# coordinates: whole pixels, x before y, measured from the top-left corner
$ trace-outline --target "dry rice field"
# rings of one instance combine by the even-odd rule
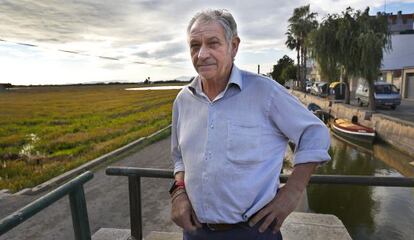
[[[125,85],[97,85],[93,86],[74,86],[34,87],[0,92],[0,189],[8,189],[15,191],[25,188],[34,186],[137,139],[150,134],[170,124],[171,120],[171,107],[178,90],[148,91],[126,91],[125,88],[137,86]]]

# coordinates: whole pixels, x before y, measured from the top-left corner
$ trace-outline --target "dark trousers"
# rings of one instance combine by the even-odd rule
[[[198,229],[194,232],[189,232],[183,231],[183,240],[283,240],[282,236],[280,232],[273,234],[271,229],[267,229],[265,232],[261,233],[258,230],[262,222],[259,223],[252,227],[251,227],[246,223],[241,223],[232,229],[220,231],[214,231],[208,228],[206,224],[203,224],[203,227]]]

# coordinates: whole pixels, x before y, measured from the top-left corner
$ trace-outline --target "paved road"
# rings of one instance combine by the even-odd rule
[[[85,189],[91,232],[95,233],[100,227],[129,229],[129,207],[127,177],[108,176],[104,174],[105,167],[94,171],[94,178],[85,185]],[[74,239],[69,203],[68,197],[65,197],[7,233],[0,237],[0,240],[43,239],[41,240],[56,239]],[[143,203],[144,236],[151,231],[179,231],[179,228],[174,225],[170,220],[169,205],[169,197],[167,191],[170,181],[167,179],[143,179],[142,183],[143,195]],[[151,145],[115,163],[110,164],[113,166],[128,166],[141,167],[164,168],[171,169],[172,165],[169,160],[170,142],[170,138],[167,138]],[[0,219],[16,210],[40,196],[10,196],[0,200]]]
[[[376,111],[382,114],[401,119],[406,121],[413,122],[414,122],[414,100],[402,100],[401,105],[399,106],[394,110],[384,107],[377,107]],[[351,101],[351,104],[355,106],[359,106],[356,100],[352,100],[354,101]],[[366,108],[368,107],[364,107],[362,108]]]
[[[384,109],[378,109],[378,112],[387,115],[397,118],[412,122],[414,122],[414,100],[403,100],[400,106],[399,106],[394,110],[387,109],[383,108]]]

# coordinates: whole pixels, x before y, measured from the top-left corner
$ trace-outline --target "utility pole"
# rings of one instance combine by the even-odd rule
[[[260,64],[258,65],[257,74],[260,74]]]

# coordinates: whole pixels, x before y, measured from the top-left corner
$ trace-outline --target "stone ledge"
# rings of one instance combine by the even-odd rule
[[[285,240],[301,240],[305,239],[320,240],[330,239],[343,240],[347,240],[352,239],[349,234],[342,222],[337,217],[333,215],[325,214],[303,213],[295,212],[290,215],[286,220],[282,227],[282,235]]]
[[[126,240],[129,238],[130,234],[130,230],[129,229],[125,229],[105,228],[101,228],[92,236],[92,240]]]

